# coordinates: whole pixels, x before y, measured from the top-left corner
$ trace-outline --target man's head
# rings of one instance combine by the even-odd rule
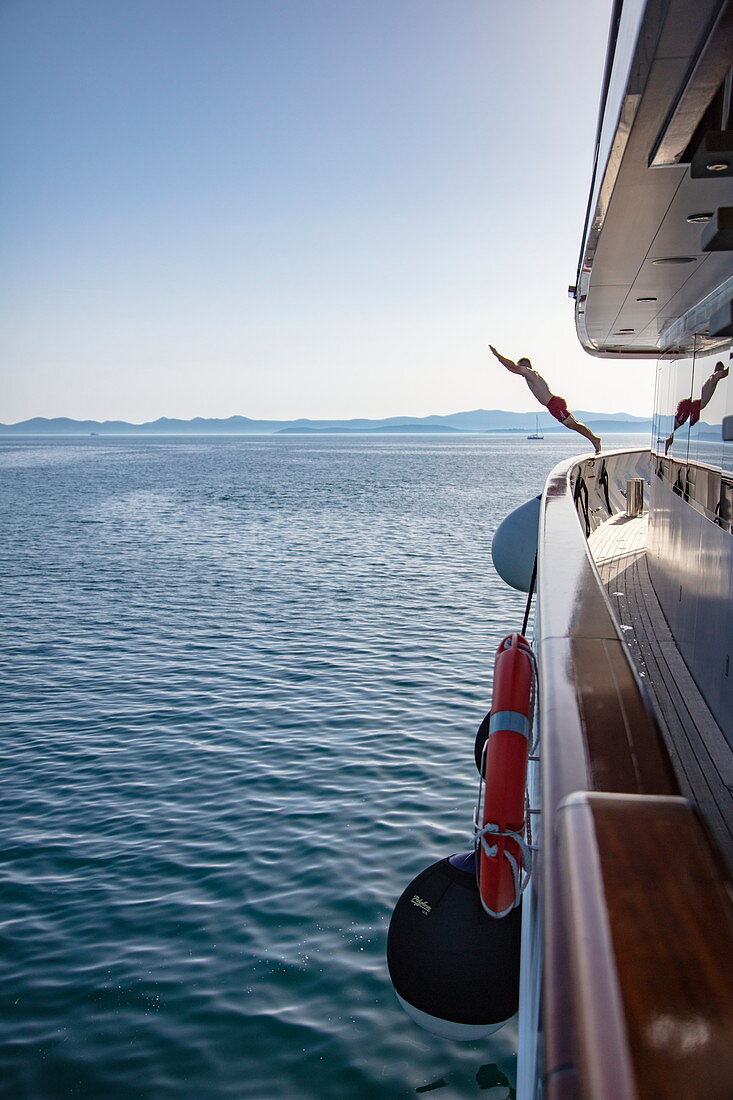
[[[528,357],[523,357],[517,360],[518,365],[522,366],[531,367],[531,363]]]

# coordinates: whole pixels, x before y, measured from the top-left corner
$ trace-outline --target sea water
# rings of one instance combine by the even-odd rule
[[[436,859],[469,849],[477,777],[473,757],[474,732],[488,707],[494,650],[502,635],[521,626],[526,598],[500,582],[490,562],[490,535],[507,512],[538,492],[556,461],[584,449],[584,440],[565,432],[536,442],[520,436],[129,438],[3,439],[0,443],[2,498],[2,688],[0,820],[2,1035],[0,1094],[18,1098],[333,1098],[509,1096],[515,1077],[515,1024],[482,1042],[455,1044],[421,1032],[401,1011],[391,988],[384,960],[391,907],[411,878]]]

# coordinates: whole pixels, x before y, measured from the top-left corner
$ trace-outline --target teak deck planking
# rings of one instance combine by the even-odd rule
[[[705,702],[675,643],[656,596],[649,574],[646,552],[647,516],[629,519],[623,516],[614,516],[591,533],[588,544],[615,615],[642,676],[659,722],[682,793],[697,805],[729,869],[733,875],[733,752]]]

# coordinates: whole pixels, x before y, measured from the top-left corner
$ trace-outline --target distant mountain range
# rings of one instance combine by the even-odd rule
[[[133,424],[122,421],[100,421],[37,417],[15,424],[0,424],[0,435],[128,435],[207,434],[249,435],[256,434],[397,433],[533,432],[537,421],[542,432],[564,431],[563,427],[546,412],[540,414],[478,409],[474,411],[424,417],[393,417],[382,419],[322,420],[255,420],[240,415],[222,419],[197,417],[190,420],[163,418],[141,424]],[[651,420],[621,412],[610,414],[579,410],[573,415],[597,432],[648,434],[651,430]]]

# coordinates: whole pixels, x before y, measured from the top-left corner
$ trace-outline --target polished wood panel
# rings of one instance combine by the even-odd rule
[[[640,1100],[676,1096],[691,1100],[730,1100],[733,1077],[733,910],[728,887],[704,829],[690,804],[682,798],[580,794],[571,797],[559,811],[560,855],[570,939],[574,1000],[579,1010],[577,1026],[581,1093],[589,1098],[638,1096]]]
[[[650,710],[631,669],[625,644],[619,639],[585,639],[573,639],[571,647],[578,705],[583,725],[588,757],[589,789],[633,793],[676,794],[679,790],[657,722]]]
[[[579,1075],[583,1096],[593,1100],[630,1100],[637,1096],[618,977],[600,859],[587,795],[575,793],[558,810],[559,834],[559,858],[564,912],[569,942]]]

